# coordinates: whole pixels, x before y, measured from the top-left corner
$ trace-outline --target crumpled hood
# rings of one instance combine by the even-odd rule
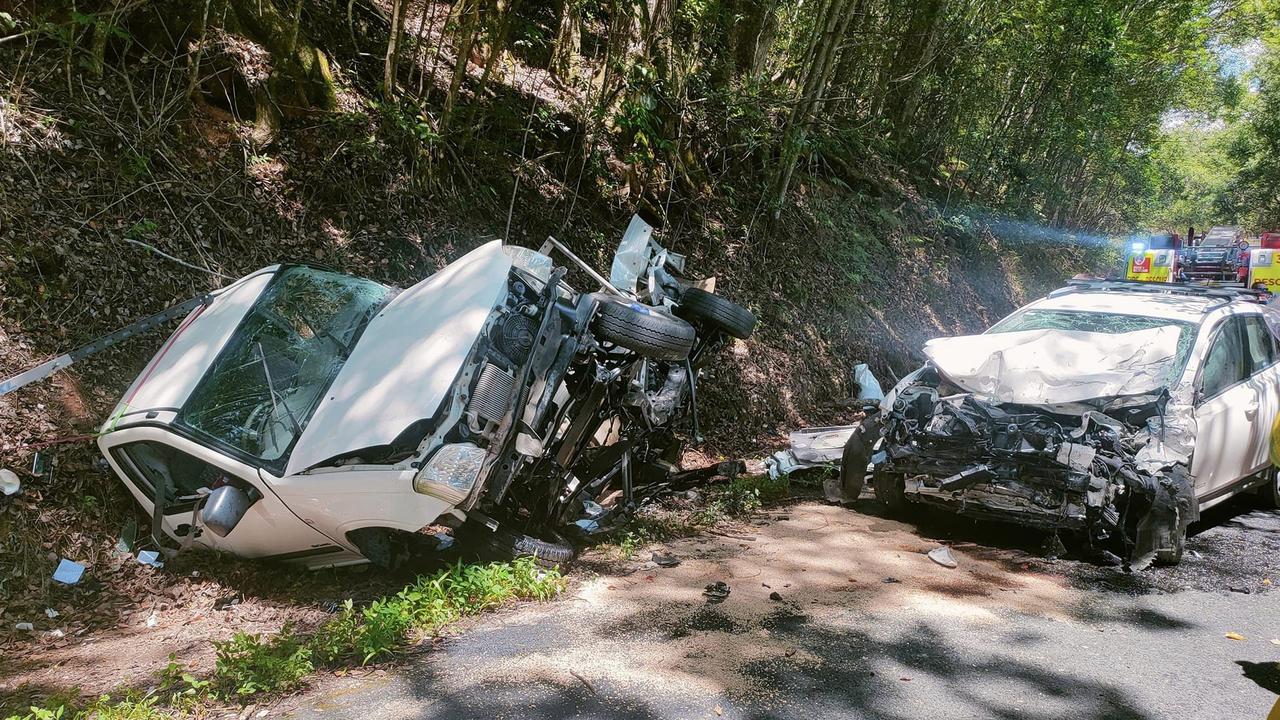
[[[1061,405],[1105,398],[1156,393],[1168,384],[1171,365],[1175,362],[1180,331],[1175,327],[1166,326],[1126,333],[1103,333],[1046,329],[941,338],[929,341],[923,351],[935,367],[951,382],[983,399],[996,402],[1033,405]]]
[[[398,295],[370,322],[292,451],[285,475],[297,473],[328,459],[365,448],[389,444],[413,422],[432,416],[444,400],[493,308],[506,293],[511,262],[498,240],[480,247]]]

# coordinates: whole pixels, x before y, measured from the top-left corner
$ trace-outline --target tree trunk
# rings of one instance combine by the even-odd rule
[[[549,68],[553,75],[563,80],[569,81],[576,80],[581,67],[581,13],[579,5],[580,0],[563,0],[558,30]]]
[[[388,101],[395,98],[400,39],[403,31],[408,0],[391,0],[391,18],[389,36],[384,61],[384,72],[382,88],[382,94]]]

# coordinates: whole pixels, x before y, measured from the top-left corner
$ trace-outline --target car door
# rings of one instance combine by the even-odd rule
[[[198,494],[221,484],[231,484],[253,489],[257,499],[235,529],[223,538],[205,530],[194,540],[195,544],[248,557],[277,557],[284,559],[322,554],[340,550],[333,542],[297,518],[271,490],[262,483],[255,469],[159,428],[143,427],[111,433],[114,440],[107,454],[112,465],[128,482],[130,488],[149,514],[154,508],[155,488],[167,474],[178,495],[165,506],[162,526],[169,537],[184,538],[191,523]]]
[[[1249,474],[1259,472],[1271,465],[1270,450],[1270,438],[1272,429],[1280,410],[1280,357],[1275,338],[1269,330],[1262,314],[1251,314],[1244,317],[1245,344],[1250,366],[1249,384],[1253,387],[1258,399],[1258,406],[1250,428]]]
[[[1191,471],[1196,495],[1202,504],[1223,497],[1235,482],[1251,472],[1253,424],[1259,413],[1261,401],[1256,385],[1248,382],[1251,368],[1245,344],[1244,316],[1230,315],[1211,334],[1206,354],[1197,376],[1196,439]]]

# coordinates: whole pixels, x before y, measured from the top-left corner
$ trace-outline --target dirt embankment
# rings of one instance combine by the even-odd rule
[[[448,158],[469,164],[466,181],[450,186],[417,182],[418,160],[405,159],[403,131],[358,94],[344,95],[335,114],[290,119],[268,143],[215,107],[185,103],[182,67],[151,64],[93,86],[67,87],[58,71],[0,62],[0,84],[11,89],[0,111],[0,376],[6,376],[167,306],[271,263],[305,259],[406,287],[483,241],[504,235],[513,177],[522,179],[512,204],[510,241],[531,246],[553,233],[603,269],[632,209],[620,193],[622,178],[567,176],[568,167],[522,161],[516,151]],[[920,345],[929,336],[977,330],[1074,272],[1099,264],[1099,252],[1072,245],[1043,245],[998,237],[920,196],[906,180],[888,171],[849,187],[817,183],[799,188],[796,203],[772,223],[720,196],[672,209],[661,241],[688,256],[693,273],[718,275],[720,291],[755,310],[761,321],[755,338],[734,344],[706,380],[701,395],[709,454],[732,456],[774,444],[789,428],[833,420],[853,363],[867,360],[886,382],[912,368]],[[163,338],[162,333],[134,340],[32,387],[0,398],[0,466],[17,471],[24,485],[20,494],[0,498],[0,642],[45,642],[11,630],[20,621],[73,636],[105,625],[145,623],[174,593],[207,597],[209,608],[247,579],[231,574],[217,587],[167,569],[160,579],[112,549],[128,519],[147,526],[118,482],[98,467],[90,436]],[[88,582],[72,592],[54,585],[49,577],[60,556],[89,565]],[[562,138],[533,137],[525,157],[546,157]],[[267,608],[297,605],[276,589],[261,593]],[[39,476],[28,472],[38,449],[54,469]],[[202,270],[161,258],[143,246],[149,245]],[[523,114],[514,112],[509,129],[516,138]]]

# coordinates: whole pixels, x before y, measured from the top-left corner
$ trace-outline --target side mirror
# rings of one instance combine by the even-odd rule
[[[223,485],[212,491],[201,510],[200,515],[201,524],[219,537],[226,537],[236,526],[254,503],[245,491],[232,485]]]

